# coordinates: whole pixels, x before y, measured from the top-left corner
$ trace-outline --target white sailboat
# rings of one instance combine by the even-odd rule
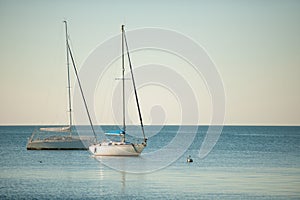
[[[45,127],[38,130],[34,131],[27,144],[27,150],[85,150],[89,148],[87,147],[95,142],[95,137],[89,137],[87,136],[83,137],[72,135],[72,131],[74,131],[74,128],[72,128],[72,107],[70,81],[70,68],[69,59],[71,55],[73,65],[77,79],[79,79],[69,44],[69,41],[67,25],[67,21],[64,21],[65,25],[66,43],[66,51],[67,69],[68,91],[68,102],[69,122],[69,126],[53,127]]]
[[[90,152],[96,156],[139,156],[147,144],[147,139],[145,136],[144,129],[141,112],[139,104],[137,92],[134,79],[132,67],[126,37],[124,27],[124,25],[121,26],[122,36],[122,84],[123,88],[122,92],[123,108],[123,130],[111,131],[105,134],[107,135],[120,137],[120,141],[103,141],[99,143],[90,146],[89,148]],[[135,97],[138,112],[140,121],[141,128],[144,140],[142,143],[133,143],[125,141],[126,131],[125,108],[125,102],[124,75],[125,71],[124,62],[124,50],[125,46],[126,44],[126,50],[129,64]]]

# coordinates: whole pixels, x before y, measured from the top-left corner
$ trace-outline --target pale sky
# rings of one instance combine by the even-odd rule
[[[204,48],[215,64],[223,81],[226,98],[226,105],[225,124],[250,125],[300,125],[300,5],[300,1],[265,1],[261,0],[255,1],[146,1],[46,1],[30,0],[26,1],[0,0],[0,90],[1,94],[0,107],[0,125],[60,124],[66,121],[67,114],[65,57],[64,28],[62,21],[66,19],[69,23],[69,33],[72,39],[72,45],[78,68],[82,65],[89,55],[99,44],[120,33],[120,25],[125,23],[127,31],[147,27],[156,27],[176,31],[192,39]],[[172,111],[166,114],[168,123],[173,124],[179,123],[179,119],[173,116],[178,115],[177,103],[173,102],[165,106]],[[203,121],[199,124],[209,124],[209,113],[212,109],[205,109]],[[144,109],[145,123],[152,124],[148,113],[151,109]],[[164,99],[168,99],[168,95],[161,90],[157,90],[156,96],[165,95]],[[104,123],[113,123],[108,118]],[[94,107],[101,110],[101,104]],[[148,91],[144,90],[141,94]]]

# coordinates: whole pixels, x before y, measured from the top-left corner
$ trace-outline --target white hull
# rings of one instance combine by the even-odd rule
[[[96,156],[138,156],[142,152],[146,145],[147,144],[138,144],[119,142],[103,142],[105,143],[96,144],[89,147],[90,152],[94,154]]]
[[[48,139],[44,139],[29,141],[27,145],[27,150],[87,150],[90,145],[93,144],[93,138],[82,138],[74,136],[70,137],[71,136],[59,137]]]

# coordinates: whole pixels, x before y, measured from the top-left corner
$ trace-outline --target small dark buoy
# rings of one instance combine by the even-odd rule
[[[42,163],[41,159],[39,162],[40,163]]]
[[[187,163],[193,162],[193,160],[190,155],[187,157]]]

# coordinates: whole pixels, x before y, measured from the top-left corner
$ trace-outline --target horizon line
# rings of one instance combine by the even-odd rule
[[[222,124],[224,125],[216,124],[150,124],[144,124],[144,126],[300,126],[300,124]],[[0,126],[68,126],[65,124],[0,124]],[[94,126],[121,126],[123,125],[113,124],[94,124]],[[74,126],[91,126],[88,124],[79,124],[77,125],[71,125]],[[131,125],[126,125],[129,126],[140,126],[140,124],[129,124]]]

